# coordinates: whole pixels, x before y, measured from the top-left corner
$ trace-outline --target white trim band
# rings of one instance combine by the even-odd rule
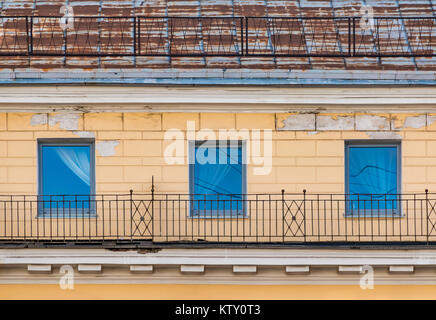
[[[146,87],[134,86],[67,86],[30,85],[24,86],[0,86],[0,112],[54,112],[63,110],[73,112],[99,112],[103,111],[124,112],[227,112],[243,111],[250,112],[296,112],[300,111],[315,112],[319,111],[319,106],[323,105],[323,110],[352,112],[353,110],[361,112],[370,111],[387,111],[412,112],[418,108],[422,112],[433,112],[436,99],[436,87],[427,86],[413,87],[373,87],[369,90],[363,87],[276,87],[272,86],[254,87],[223,86],[217,87],[186,87],[150,86]]]

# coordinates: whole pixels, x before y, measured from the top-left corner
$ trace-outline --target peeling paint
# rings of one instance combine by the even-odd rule
[[[94,132],[84,131],[75,131],[72,133],[82,138],[95,138],[95,134]]]
[[[426,126],[426,116],[425,114],[423,115],[416,116],[414,117],[410,117],[406,118],[406,119],[403,126],[405,128],[421,128]]]
[[[110,156],[114,156],[116,153],[115,148],[118,144],[119,146],[119,141],[115,140],[111,140],[113,141],[100,141],[96,143],[96,148],[99,154],[104,157]]]
[[[436,120],[436,115],[430,114],[428,114],[427,117],[427,126],[429,126],[433,124]]]
[[[47,123],[47,114],[36,114],[32,116],[30,124],[33,126],[44,125],[48,124]]]
[[[367,134],[370,138],[375,139],[402,139],[402,136],[397,133],[393,132],[367,132]]]
[[[325,131],[386,131],[399,130],[408,128],[417,129],[424,128],[436,122],[436,115],[422,113],[412,114],[413,113],[406,114],[402,113],[396,114],[366,113],[340,113],[334,114],[296,113],[290,114],[277,114],[277,130],[287,131],[311,131],[315,134]]]
[[[277,128],[277,130],[309,130],[313,131],[316,130],[315,125],[315,114],[292,114],[287,117],[288,118],[283,119],[281,124],[282,126]]]
[[[364,114],[362,115],[357,115],[356,118],[356,130],[390,130],[390,125],[388,117],[386,116],[368,114]]]
[[[419,115],[396,115],[393,117],[392,124],[393,129],[412,128],[416,129],[425,127],[427,124],[427,118],[426,114],[420,114],[422,115],[417,114]]]
[[[70,130],[68,131],[78,130],[79,125],[79,121],[80,115],[75,113],[61,113],[59,114],[49,115],[49,126],[54,126],[59,123],[59,127],[64,130]]]
[[[319,130],[354,130],[354,116],[349,116],[327,115],[318,115],[316,119],[316,129]]]

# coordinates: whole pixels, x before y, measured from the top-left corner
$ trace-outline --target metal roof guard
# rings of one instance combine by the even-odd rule
[[[159,56],[166,57],[222,57],[227,56],[266,57],[435,57],[436,39],[436,17],[374,17],[372,23],[362,23],[362,17],[156,17],[136,16],[114,17],[81,16],[69,17],[68,28],[60,16],[2,16],[0,20],[0,56],[41,56],[74,57],[82,56],[95,57]]]

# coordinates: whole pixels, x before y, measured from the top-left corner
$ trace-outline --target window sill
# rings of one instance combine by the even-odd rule
[[[211,219],[209,220],[218,219],[237,220],[240,219],[249,219],[249,217],[250,216],[241,214],[242,215],[189,215],[188,218],[191,219]]]
[[[39,215],[35,218],[40,219],[71,219],[71,220],[75,219],[80,220],[78,219],[89,220],[94,220],[94,221],[99,218],[98,217],[97,215],[85,216],[67,216],[69,215],[63,216],[64,215],[50,216],[52,217],[45,215]]]
[[[80,211],[79,210],[76,214],[75,210],[74,212],[68,213],[59,212],[49,213],[43,213],[41,212],[37,214],[36,218],[39,219],[90,219],[94,219],[94,220],[98,218],[98,216],[96,212],[84,213],[80,213]]]
[[[353,218],[398,218],[404,218],[406,214],[402,213],[398,214],[399,213],[384,213],[376,214],[366,213],[356,214],[344,213],[344,218],[348,218],[346,219]]]

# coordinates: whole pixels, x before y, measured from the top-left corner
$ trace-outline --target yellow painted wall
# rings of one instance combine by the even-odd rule
[[[193,299],[206,300],[301,300],[314,299],[318,300],[345,299],[407,299],[432,300],[436,299],[436,286],[426,285],[412,285],[408,286],[396,285],[375,286],[374,289],[362,289],[358,286],[352,285],[257,285],[170,285],[163,284],[155,285],[144,285],[140,284],[132,285],[99,285],[95,284],[83,285],[75,285],[73,290],[61,290],[58,285],[0,285],[0,300],[9,299],[92,299],[100,300],[107,299],[178,300],[176,299],[188,300]]]
[[[197,130],[207,128],[215,130],[222,128],[249,129],[273,129],[273,168],[271,174],[262,176],[256,175],[248,167],[248,192],[279,192],[284,189],[288,192],[301,192],[304,188],[309,192],[344,193],[344,139],[371,139],[367,131],[348,130],[344,131],[320,131],[316,133],[309,131],[276,131],[276,118],[277,127],[281,127],[281,121],[288,114],[244,114],[182,113],[95,113],[79,114],[77,130],[62,130],[58,124],[30,125],[34,113],[0,113],[0,194],[37,194],[37,138],[79,138],[78,132],[86,131],[94,134],[97,141],[119,140],[114,156],[104,157],[96,152],[97,193],[112,193],[127,192],[131,189],[137,192],[150,192],[151,175],[155,178],[157,192],[186,192],[188,188],[188,165],[166,165],[162,152],[169,143],[163,140],[165,130],[176,128],[186,131],[186,120],[195,121]],[[403,169],[403,192],[423,192],[426,188],[436,191],[436,124],[420,128],[405,128],[395,129],[394,124],[400,122],[403,115],[384,115],[393,125],[394,133],[402,137]]]
[[[96,190],[98,194],[128,193],[131,188],[137,193],[146,193],[150,191],[153,175],[157,193],[189,193],[188,164],[170,165],[165,162],[163,153],[169,142],[163,139],[167,129],[180,129],[187,135],[187,121],[194,121],[196,129],[248,129],[272,129],[273,167],[269,175],[255,175],[252,169],[256,166],[249,164],[247,170],[247,193],[279,193],[284,188],[288,193],[301,192],[304,188],[309,193],[344,193],[344,140],[355,139],[371,139],[373,132],[380,132],[402,137],[402,193],[424,192],[427,187],[431,192],[436,190],[436,123],[419,127],[403,126],[407,118],[435,117],[429,114],[374,114],[388,124],[390,130],[330,130],[314,132],[310,130],[281,130],[290,114],[258,113],[124,113],[108,112],[104,113],[77,113],[73,128],[65,129],[65,123],[56,120],[62,114],[0,113],[0,195],[18,194],[37,195],[37,138],[77,138],[84,134],[95,136],[96,143],[115,140],[119,143],[115,148],[115,155],[103,156],[96,150]],[[175,217],[174,222],[184,219],[179,230],[169,230],[177,237],[183,230],[188,241],[193,230],[209,230],[216,235],[219,230],[252,230],[252,235],[257,235],[256,225],[248,220],[228,222],[195,221],[183,224],[187,220],[184,211],[179,211],[180,217]],[[420,209],[421,201],[415,211],[420,219],[418,224],[402,222],[400,234],[404,235],[410,232],[412,241],[417,240],[425,241],[426,231],[421,229],[425,227],[426,213]],[[374,221],[344,221],[341,207],[336,216],[328,221],[327,227],[354,230],[360,228],[366,232],[374,227]],[[269,226],[281,231],[284,227],[280,210],[277,217],[254,217],[274,221],[265,227],[260,226],[266,241],[281,240],[282,233],[269,234]],[[394,229],[398,233],[400,220],[380,219],[375,226],[381,231],[382,239]],[[33,232],[38,228],[50,229],[49,222],[41,220],[26,228],[26,232]],[[82,225],[82,229],[102,231],[102,224],[92,220],[89,225]],[[334,121],[346,116],[359,118],[362,114],[325,114]],[[166,230],[164,218],[155,216],[155,230]],[[74,234],[77,227],[66,222],[66,233]],[[110,229],[116,234],[120,225],[105,226],[106,235]],[[114,215],[104,219],[113,221],[121,216],[114,211]],[[8,226],[2,231],[0,225],[0,234],[14,231]],[[306,215],[307,227],[311,228],[311,217]],[[423,234],[423,239],[413,238],[414,234]],[[315,215],[313,220],[320,221],[323,217]],[[246,237],[232,241],[250,241]],[[51,226],[59,232],[59,224]],[[336,231],[324,230],[326,235]],[[25,219],[24,215],[19,219],[21,224]],[[163,238],[158,240],[165,240],[166,233],[162,233]],[[416,219],[410,215],[404,219]],[[127,216],[126,225],[131,222]],[[371,237],[363,240],[374,241]],[[176,228],[176,223],[170,226]],[[314,240],[319,240],[315,235]]]

